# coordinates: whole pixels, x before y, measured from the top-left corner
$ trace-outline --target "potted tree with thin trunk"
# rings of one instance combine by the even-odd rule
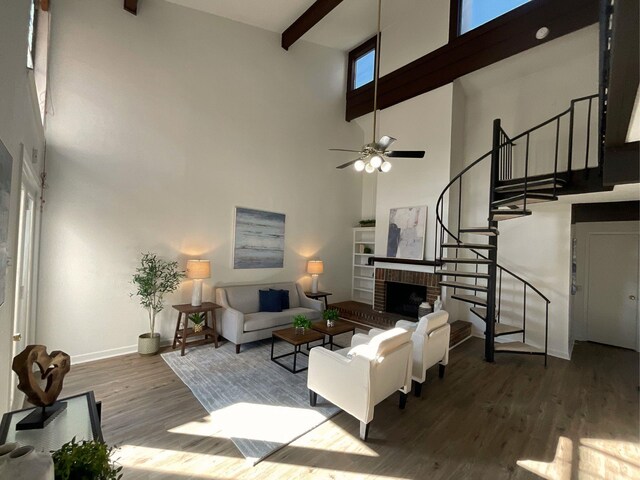
[[[138,353],[142,355],[153,355],[158,352],[160,343],[160,334],[155,332],[155,324],[156,316],[164,307],[164,294],[175,291],[185,274],[178,270],[178,263],[168,261],[158,258],[156,254],[150,253],[143,253],[141,259],[140,264],[133,276],[133,283],[138,290],[130,296],[139,296],[141,305],[148,311],[150,332],[141,334],[138,341]]]

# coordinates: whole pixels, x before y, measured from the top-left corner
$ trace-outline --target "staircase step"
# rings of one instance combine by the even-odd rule
[[[553,177],[545,178],[534,180],[529,180],[526,184],[527,191],[532,190],[540,190],[553,189],[555,184],[556,188],[559,189],[563,187],[566,182],[562,179],[556,178],[554,182]],[[525,188],[525,182],[523,179],[519,179],[511,183],[503,184],[495,188],[495,192],[501,193],[514,192],[522,192]]]
[[[489,279],[489,274],[480,272],[470,272],[454,270],[439,270],[435,271],[436,276],[437,275],[457,277],[463,277],[485,279]]]
[[[445,248],[457,248],[478,249],[485,249],[487,250],[496,248],[496,246],[487,244],[460,243],[446,243],[441,245]]]
[[[494,348],[494,352],[507,353],[530,354],[544,354],[544,350],[532,346],[522,342],[508,342],[504,343],[495,343]]]
[[[497,200],[492,203],[493,207],[502,207],[507,206],[510,208],[515,208],[520,207],[524,204],[525,196],[524,194],[520,194],[514,196],[503,199]],[[526,196],[526,203],[529,204],[539,203],[557,200],[557,197],[552,194],[544,193],[530,193],[528,192]]]
[[[484,321],[486,321],[486,308],[477,307],[473,307],[469,310],[477,316]]]
[[[461,234],[463,233],[479,235],[491,236],[495,236],[499,235],[499,230],[494,227],[472,227],[470,228],[460,229],[459,233]]]
[[[444,263],[454,263],[477,264],[490,264],[493,262],[489,259],[481,258],[462,258],[464,257],[456,258],[452,258],[444,257],[439,260]]]
[[[480,297],[472,295],[457,294],[453,294],[451,298],[459,300],[464,302],[476,304],[486,306],[487,304],[487,299]]]
[[[523,332],[523,328],[519,327],[508,325],[501,323],[496,323],[494,329],[494,336],[500,336],[514,334]]]
[[[521,210],[495,209],[491,211],[491,220],[496,221],[501,221],[531,215],[532,212],[529,210]]]
[[[459,282],[441,281],[443,282],[439,282],[440,286],[464,289],[482,292],[488,292],[488,287],[484,285],[476,285],[467,283]]]

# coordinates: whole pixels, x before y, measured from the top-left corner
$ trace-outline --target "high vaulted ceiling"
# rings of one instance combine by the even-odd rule
[[[173,3],[199,10],[274,32],[281,33],[288,27],[313,4],[315,0],[166,0]],[[345,0],[301,38],[303,40],[326,46],[343,50],[349,50],[375,34],[376,24],[377,0]],[[385,0],[383,4],[383,29],[404,15],[409,15],[414,4],[427,0]]]

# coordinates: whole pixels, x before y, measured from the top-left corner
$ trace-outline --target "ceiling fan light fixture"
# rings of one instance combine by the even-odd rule
[[[367,163],[365,167],[365,171],[368,173],[372,173],[376,170],[371,163]]]
[[[355,170],[359,172],[362,172],[365,168],[365,162],[362,160],[357,160],[354,165]]]
[[[372,166],[376,169],[380,167],[382,165],[383,161],[382,157],[380,155],[376,154],[372,156],[369,161]]]
[[[386,161],[385,161],[381,164],[380,168],[382,172],[386,173],[390,171],[392,167],[392,165],[390,162]]]

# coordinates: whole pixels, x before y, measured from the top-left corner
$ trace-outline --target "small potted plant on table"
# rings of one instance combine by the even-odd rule
[[[160,334],[155,332],[155,322],[156,316],[164,307],[163,295],[175,291],[185,274],[178,270],[178,263],[168,261],[158,258],[156,254],[143,253],[140,264],[133,276],[133,283],[138,290],[130,295],[140,297],[140,304],[148,311],[150,332],[139,335],[138,346],[138,353],[142,355],[153,355],[158,352],[160,343]]]
[[[203,329],[203,323],[206,319],[206,315],[203,311],[199,313],[195,313],[188,316],[188,318],[194,325],[193,330],[196,334],[197,333],[201,332]]]
[[[337,309],[327,309],[323,311],[323,319],[326,320],[327,327],[332,327],[335,325],[335,321],[339,319],[339,314]]]
[[[312,324],[312,323],[305,315],[301,314],[293,317],[293,326],[295,330],[296,335],[300,335],[304,334],[306,329],[310,329]]]

